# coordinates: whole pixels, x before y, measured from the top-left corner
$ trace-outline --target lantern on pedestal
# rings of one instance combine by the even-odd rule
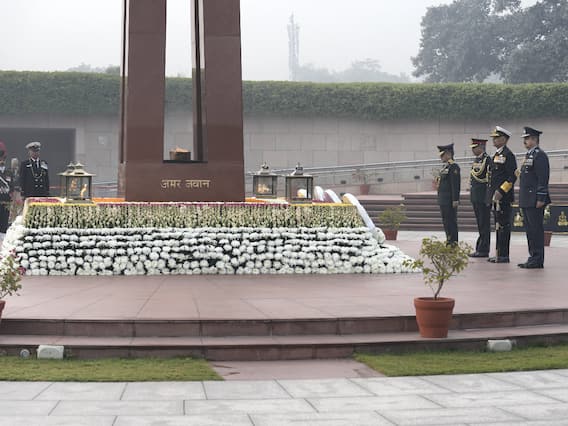
[[[303,173],[303,167],[298,163],[294,171],[285,177],[286,198],[289,203],[311,203],[313,196],[313,176]]]
[[[256,198],[276,198],[277,194],[277,185],[278,175],[271,173],[269,166],[265,163],[263,163],[260,170],[253,175],[253,193]]]
[[[81,163],[75,163],[77,164],[70,163],[65,171],[58,174],[61,176],[62,184],[62,192],[61,196],[67,200],[65,201],[80,202],[91,202],[92,194],[92,177],[95,175],[86,171]]]

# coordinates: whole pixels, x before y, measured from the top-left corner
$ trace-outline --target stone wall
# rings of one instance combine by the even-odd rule
[[[546,151],[567,149],[568,122],[558,119],[492,122],[431,120],[427,121],[373,121],[327,118],[246,116],[244,122],[245,171],[254,173],[264,161],[275,169],[293,167],[299,161],[306,168],[313,167],[428,159],[437,159],[436,145],[455,142],[457,157],[470,156],[469,137],[487,137],[492,127],[499,123],[515,133],[508,145],[515,152],[524,152],[520,137],[522,126],[527,125],[543,130],[542,145]],[[12,152],[24,153],[26,129],[75,129],[75,158],[87,165],[88,170],[96,174],[95,182],[116,181],[118,161],[119,119],[115,116],[75,116],[48,114],[15,116],[0,115],[0,141],[5,128],[19,128],[22,138],[14,143],[21,146],[13,148],[10,140],[5,140]],[[371,172],[365,175],[373,193],[396,193],[431,189],[431,167],[422,169],[412,168]],[[192,126],[190,112],[171,112],[166,115],[164,159],[169,150],[178,146],[192,150]],[[358,191],[359,180],[350,171],[317,177],[316,183],[342,191]],[[568,182],[567,158],[552,158],[553,173],[550,179],[554,182]]]

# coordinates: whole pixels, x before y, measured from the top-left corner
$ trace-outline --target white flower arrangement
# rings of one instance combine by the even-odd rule
[[[365,273],[415,272],[402,264],[408,257],[395,247],[379,245],[367,228],[296,227],[259,228],[243,227],[160,228],[91,228],[83,229],[49,228],[36,229],[14,224],[7,234],[4,249],[14,250],[27,274],[36,276],[53,275],[101,275],[264,274]]]

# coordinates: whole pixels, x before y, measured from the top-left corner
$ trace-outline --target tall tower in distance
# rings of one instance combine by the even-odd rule
[[[289,53],[289,77],[290,81],[296,81],[297,77],[297,72],[299,68],[299,32],[300,28],[298,24],[295,23],[293,13],[290,17],[289,22],[287,27],[288,31]]]

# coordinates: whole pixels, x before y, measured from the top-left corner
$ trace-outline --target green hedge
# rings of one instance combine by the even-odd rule
[[[245,81],[243,85],[243,97],[245,113],[257,115],[292,115],[328,117],[351,117],[373,119],[503,119],[553,117],[568,117],[568,84],[533,84],[513,85],[491,84],[424,84],[360,83],[328,84],[266,81],[258,82]],[[52,72],[0,72],[0,113],[9,114],[37,113],[91,114],[117,113],[119,108],[120,77],[111,75],[86,73]],[[182,78],[168,78],[166,84],[166,105],[168,109],[191,109],[191,80]]]

